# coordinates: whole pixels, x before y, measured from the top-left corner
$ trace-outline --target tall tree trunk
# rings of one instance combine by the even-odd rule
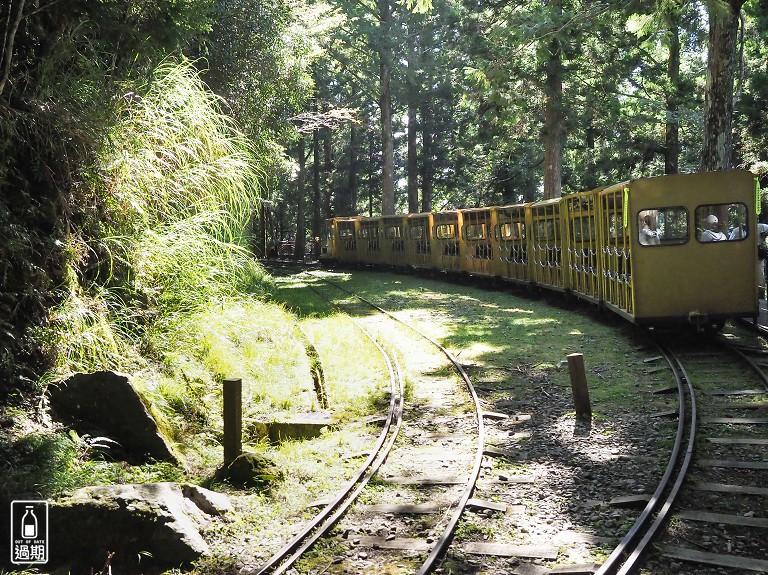
[[[369,217],[373,216],[373,201],[375,190],[374,176],[376,172],[376,156],[374,135],[370,132],[369,137],[368,166],[368,213]]]
[[[380,100],[382,152],[382,202],[381,207],[382,215],[390,215],[395,213],[394,192],[394,149],[392,121],[391,74],[391,51],[389,47],[390,41],[391,7],[389,0],[379,0],[380,38],[381,46],[379,50],[380,84]]]
[[[350,127],[349,152],[349,159],[346,197],[340,204],[344,206],[342,210],[342,215],[353,215],[357,210],[357,195],[359,177],[358,172],[358,133],[354,123]]]
[[[730,0],[711,5],[709,11],[709,34],[707,79],[704,112],[703,141],[700,168],[705,171],[730,169],[732,165],[733,145],[732,123],[734,78],[736,67],[737,54],[736,50],[740,10],[745,0]]]
[[[432,133],[433,125],[431,119],[431,113],[429,107],[429,103],[425,102],[421,105],[422,150],[421,177],[421,186],[422,190],[421,207],[421,212],[428,212],[432,211],[432,198],[434,166],[434,137]]]
[[[320,184],[322,167],[320,157],[320,136],[319,129],[313,130],[313,184],[312,188],[313,192],[312,220],[311,229],[312,245],[315,241],[314,238],[319,238],[321,234],[321,188]]]
[[[408,111],[407,140],[407,177],[408,213],[417,213],[419,208],[418,187],[417,128],[418,99],[417,94],[418,88],[415,77],[416,59],[416,44],[414,26],[412,26],[408,37],[408,65],[409,81],[407,85]]]
[[[294,255],[294,259],[302,259],[304,254],[305,246],[306,227],[305,218],[305,189],[304,189],[306,165],[305,146],[305,141],[303,137],[299,139],[298,148],[298,153],[299,169],[297,179],[297,220]]]
[[[545,151],[544,174],[544,199],[560,197],[562,185],[562,170],[564,127],[563,106],[563,77],[562,48],[559,40],[555,35],[548,43],[547,52],[545,98],[545,123],[543,134]],[[562,0],[549,0],[551,17],[554,22],[559,22],[562,15]]]
[[[322,131],[323,149],[323,153],[324,157],[323,162],[324,178],[322,199],[321,216],[324,219],[331,216],[331,205],[334,188],[333,184],[334,180],[333,149],[332,144],[332,133],[330,128],[326,127]]]
[[[679,139],[679,117],[678,108],[680,96],[680,44],[679,29],[680,15],[678,6],[672,6],[668,15],[669,21],[669,27],[667,32],[669,47],[669,54],[667,70],[669,89],[666,99],[665,150],[665,174],[678,174],[680,148]]]

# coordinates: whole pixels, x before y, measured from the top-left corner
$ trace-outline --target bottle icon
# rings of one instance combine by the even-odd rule
[[[33,506],[26,506],[26,510],[21,521],[22,533],[22,537],[26,539],[33,539],[37,537],[38,527],[38,522],[33,510]]]

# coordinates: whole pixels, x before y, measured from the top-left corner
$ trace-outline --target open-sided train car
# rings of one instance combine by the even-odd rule
[[[701,327],[719,326],[726,318],[758,315],[757,218],[759,203],[756,180],[749,171],[738,170],[643,178],[545,201],[518,205],[374,218],[337,218],[330,221],[321,257],[345,264],[383,264],[496,277],[574,295],[609,309],[632,322],[649,325],[685,321]]]

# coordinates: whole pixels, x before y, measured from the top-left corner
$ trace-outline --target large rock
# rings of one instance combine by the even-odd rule
[[[246,452],[241,454],[230,463],[220,468],[216,474],[216,479],[229,481],[234,487],[253,487],[265,490],[270,488],[273,482],[283,478],[284,474],[267,455]]]
[[[186,565],[209,554],[209,548],[199,532],[213,517],[227,512],[231,506],[226,496],[195,486],[172,483],[141,484],[87,487],[76,491],[70,496],[51,504],[49,537],[51,562],[69,568],[72,573],[99,572],[105,564],[110,553],[114,553],[110,563],[119,574],[141,571],[150,572]]]
[[[149,458],[178,462],[178,458],[160,432],[156,421],[150,414],[128,375],[111,371],[102,371],[89,374],[78,373],[57,384],[49,386],[50,403],[55,414],[66,422],[82,435],[105,436],[119,443],[122,448],[124,458],[131,462],[144,462]],[[120,455],[119,450],[115,450],[116,455]]]

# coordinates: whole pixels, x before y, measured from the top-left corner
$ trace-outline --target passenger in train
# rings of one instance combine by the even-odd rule
[[[642,245],[660,245],[660,232],[654,228],[652,215],[645,215],[643,219],[643,226],[639,233],[639,243]]]
[[[724,241],[728,239],[726,235],[721,231],[718,230],[719,219],[714,215],[710,213],[702,222],[703,230],[699,236],[699,242],[709,242]]]
[[[768,235],[768,224],[761,222],[757,223],[758,239],[758,261],[757,265],[758,279],[758,292],[760,300],[766,298],[766,261],[768,258],[768,247],[766,244],[765,240]]]

